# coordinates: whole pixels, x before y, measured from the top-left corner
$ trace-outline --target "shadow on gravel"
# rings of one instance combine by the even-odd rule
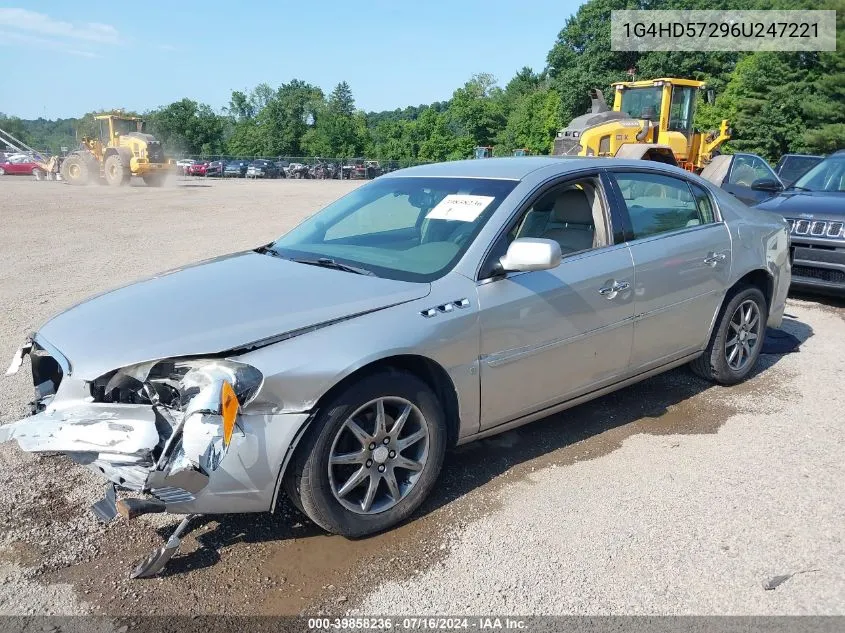
[[[215,516],[209,515],[200,516],[192,521],[190,530],[199,546],[193,551],[175,556],[157,577],[177,576],[184,573],[214,566],[220,561],[220,550],[242,543],[256,543],[306,538],[325,535],[325,532],[288,506],[286,498],[274,515],[264,514],[242,514]],[[156,530],[164,542],[170,536],[175,526],[167,526]]]
[[[748,382],[730,388],[718,387],[696,376],[686,367],[676,369],[581,405],[494,437],[458,447],[447,459],[439,485],[423,508],[423,512],[429,512],[510,471],[518,479],[533,470],[550,465],[565,465],[602,456],[618,449],[626,438],[639,433],[658,435],[715,433],[738,410],[725,396],[704,401],[693,400],[694,396],[709,390],[728,396],[733,392],[746,393],[755,389],[754,380],[782,359],[782,354],[762,354]],[[813,335],[812,327],[796,319],[786,318],[782,329],[802,344]],[[768,384],[765,389],[775,395],[778,385]]]
[[[426,519],[428,515],[479,488],[492,483],[496,486],[522,478],[533,470],[553,465],[560,466],[596,458],[616,450],[628,437],[640,433],[659,435],[715,433],[724,422],[738,411],[729,394],[746,394],[760,388],[775,399],[780,386],[771,382],[760,387],[754,379],[764,373],[781,359],[780,354],[763,354],[748,382],[729,388],[718,387],[694,375],[685,367],[674,370],[590,402],[499,435],[455,448],[448,455],[436,489],[408,523],[398,528],[397,542],[413,542],[413,531],[431,532],[432,527]],[[324,537],[325,533],[289,505],[285,497],[274,515],[233,515],[197,518],[194,529],[199,546],[193,553],[186,553],[173,559],[163,574],[169,576],[214,565],[219,559],[219,550],[236,544],[301,539],[311,541],[311,547],[300,553],[304,562],[315,565],[314,547],[323,548],[318,559],[334,559],[329,568],[372,547],[382,551],[394,540],[393,531],[353,542],[337,537]],[[813,335],[812,328],[800,320],[786,318],[782,329],[802,343]],[[494,502],[487,507],[475,504],[464,519],[471,520],[493,509]],[[693,397],[713,389],[719,396],[704,401]],[[171,531],[171,527],[158,530],[165,541]],[[212,528],[202,533],[205,524]],[[286,560],[286,567],[296,561]]]

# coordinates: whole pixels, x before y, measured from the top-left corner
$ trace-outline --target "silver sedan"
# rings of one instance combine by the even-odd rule
[[[726,386],[746,379],[758,359],[766,326],[779,326],[790,280],[789,234],[783,219],[749,208],[695,175],[652,162],[534,157],[443,163],[392,172],[356,189],[270,244],[168,272],[96,297],[55,316],[27,340],[13,359],[11,373],[30,357],[35,393],[31,416],[0,428],[0,441],[15,439],[26,452],[60,452],[102,474],[111,485],[130,492],[116,502],[113,486],[95,507],[102,519],[163,511],[182,514],[273,511],[283,493],[325,531],[356,537],[384,530],[409,517],[434,487],[448,447],[508,430],[686,363],[701,376]],[[144,576],[158,571],[178,544],[178,535],[134,572]]]

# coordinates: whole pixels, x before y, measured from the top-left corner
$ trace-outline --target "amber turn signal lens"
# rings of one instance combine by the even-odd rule
[[[228,447],[232,437],[236,421],[239,405],[237,397],[231,384],[224,381],[221,392],[221,413],[223,420],[223,445]]]

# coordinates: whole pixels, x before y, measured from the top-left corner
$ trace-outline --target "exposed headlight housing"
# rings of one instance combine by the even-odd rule
[[[95,401],[153,405],[170,428],[161,430],[163,442],[157,457],[156,470],[168,470],[168,476],[172,477],[187,469],[194,469],[206,474],[216,470],[231,445],[241,410],[255,398],[263,383],[263,376],[259,370],[247,364],[225,359],[172,359],[134,365],[106,374],[91,383],[91,393]]]

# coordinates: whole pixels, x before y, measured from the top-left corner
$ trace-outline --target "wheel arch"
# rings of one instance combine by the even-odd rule
[[[775,286],[774,279],[770,271],[761,268],[750,271],[736,281],[730,289],[732,291],[738,287],[743,285],[756,287],[762,292],[767,303],[767,308],[771,308]],[[730,296],[730,292],[726,296]]]
[[[665,145],[646,143],[627,143],[620,146],[616,152],[615,157],[635,160],[648,160],[676,166],[678,166],[677,160],[670,146]]]
[[[416,354],[397,354],[374,360],[358,368],[339,380],[326,391],[316,402],[307,421],[302,425],[280,464],[273,496],[269,512],[275,512],[284,489],[283,482],[289,471],[290,466],[296,452],[300,447],[300,441],[307,432],[318,412],[340,392],[365,377],[382,371],[402,371],[412,374],[431,388],[444,408],[447,431],[447,449],[457,444],[460,425],[460,410],[457,392],[454,383],[443,366],[429,357]]]
[[[429,357],[417,354],[397,354],[372,361],[358,368],[338,381],[321,396],[314,407],[314,411],[318,410],[343,390],[365,377],[381,371],[398,371],[408,373],[423,381],[435,394],[444,410],[449,446],[454,446],[457,442],[460,425],[460,409],[457,392],[453,381],[443,366]]]
[[[103,163],[110,155],[118,155],[128,170],[132,156],[132,152],[126,148],[121,148],[109,147],[105,149],[103,156]]]
[[[767,309],[771,310],[774,292],[774,279],[770,271],[762,268],[758,268],[747,273],[735,281],[727,290],[712,317],[706,341],[710,341],[720,316],[730,301],[737,289],[746,286],[754,287],[758,289],[762,292],[767,305]]]

